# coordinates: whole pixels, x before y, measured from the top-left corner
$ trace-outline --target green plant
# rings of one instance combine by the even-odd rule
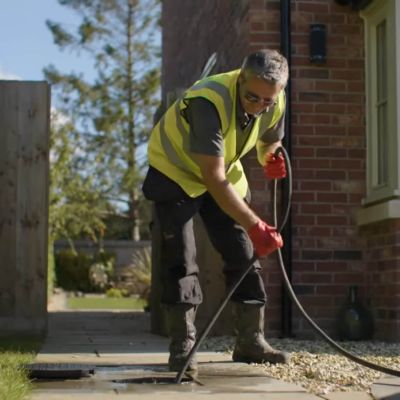
[[[48,265],[47,272],[48,270],[47,279],[48,299],[52,296],[53,291],[55,282],[55,269],[54,248],[54,243],[50,236],[48,246]]]
[[[87,292],[90,290],[89,273],[89,269],[92,262],[91,256],[81,252],[75,252],[72,250],[63,250],[55,255],[55,268],[57,284],[60,287],[66,290],[73,291],[80,291]]]
[[[132,279],[136,288],[136,294],[138,294],[140,298],[145,299],[149,301],[150,294],[151,280],[151,268],[152,264],[151,255],[151,249],[145,247],[134,251],[132,258],[132,265],[130,271],[132,275]]]
[[[102,237],[105,229],[104,217],[122,215],[129,224],[122,229],[133,239],[139,240],[140,229],[148,225],[150,215],[148,203],[140,193],[141,177],[143,167],[140,154],[140,146],[147,142],[153,123],[153,115],[158,104],[160,77],[157,31],[161,4],[159,0],[112,1],[96,0],[58,0],[68,13],[74,12],[76,24],[67,26],[56,21],[46,21],[55,43],[61,49],[87,55],[89,62],[93,64],[93,79],[86,80],[78,64],[76,71],[59,71],[53,64],[44,69],[45,78],[52,86],[52,99],[56,108],[63,118],[54,146],[62,157],[56,157],[56,184],[52,186],[52,214],[50,219],[60,236],[73,239],[83,234],[94,239]],[[123,202],[128,206],[122,211],[115,202]]]
[[[115,264],[115,259],[116,257],[114,252],[108,252],[103,249],[100,250],[100,251],[93,256],[93,261],[102,265],[106,274],[107,274],[109,280],[113,277]]]
[[[63,250],[55,255],[55,267],[57,285],[65,290],[74,291],[90,292],[94,291],[105,290],[108,283],[113,274],[114,268],[114,261],[115,257],[113,253],[109,253],[102,251],[93,255],[89,255],[82,252],[76,252],[72,250]],[[102,270],[107,276],[107,282],[102,285],[92,279],[91,269]],[[99,266],[94,269],[93,265]]]
[[[102,250],[93,256],[94,263],[89,267],[89,278],[92,291],[99,292],[104,292],[108,286],[113,277],[114,273],[115,257],[114,253],[108,252]]]
[[[151,257],[151,252],[150,248],[144,247],[133,252],[132,258],[132,263],[135,268],[137,277],[143,282],[150,283],[151,277],[151,264],[152,266]]]
[[[106,291],[106,296],[110,298],[123,298],[124,296],[123,291],[117,288],[111,288]]]
[[[11,337],[0,337],[0,400],[18,400],[27,399],[33,387],[32,383],[29,379],[27,371],[24,367],[24,365],[32,362],[36,354],[42,343],[42,338],[24,336],[22,337],[15,336]]]
[[[114,309],[137,310],[142,310],[146,304],[145,300],[141,299],[133,298],[93,297],[69,297],[67,300],[67,308],[71,310],[94,309]]]

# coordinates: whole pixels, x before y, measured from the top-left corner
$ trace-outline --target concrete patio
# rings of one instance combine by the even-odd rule
[[[36,358],[35,364],[52,364],[56,368],[77,365],[81,368],[93,369],[95,373],[79,379],[55,380],[35,380],[32,400],[88,399],[109,399],[117,396],[127,397],[153,398],[160,395],[165,399],[193,398],[200,399],[210,396],[220,399],[262,399],[281,400],[300,399],[309,400],[322,398],[332,400],[372,400],[370,394],[363,392],[336,392],[319,397],[306,391],[303,387],[271,378],[258,366],[232,362],[229,354],[204,351],[198,352],[199,368],[198,381],[184,382],[180,385],[174,383],[175,374],[167,371],[168,341],[165,337],[150,334],[150,315],[141,312],[114,311],[53,311],[49,313],[49,333],[43,346]],[[373,385],[372,392],[376,399],[400,400],[400,378],[388,377]]]

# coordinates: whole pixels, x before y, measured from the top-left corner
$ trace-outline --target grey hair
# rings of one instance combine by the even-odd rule
[[[286,86],[288,79],[289,72],[288,65],[286,58],[277,51],[268,49],[262,49],[248,55],[244,60],[241,69],[246,78],[249,76],[256,76],[263,79],[269,83],[278,84],[284,87]]]

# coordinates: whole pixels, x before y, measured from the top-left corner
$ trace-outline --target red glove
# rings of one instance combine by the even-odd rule
[[[276,157],[273,153],[269,153],[266,159],[266,163],[264,167],[264,173],[267,179],[277,179],[284,178],[286,175],[286,168],[284,159],[282,155],[282,154],[277,155]]]
[[[277,249],[283,246],[283,241],[281,236],[274,227],[270,226],[266,223],[261,220],[251,227],[248,231],[249,236],[252,242],[256,252],[258,256],[262,257],[271,253]]]

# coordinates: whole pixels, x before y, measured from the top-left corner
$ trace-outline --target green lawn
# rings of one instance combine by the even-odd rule
[[[141,299],[127,298],[111,298],[103,297],[105,298],[97,297],[71,297],[67,299],[67,309],[115,309],[138,310],[142,310],[146,305],[146,301]]]
[[[23,366],[28,363],[32,362],[41,345],[41,340],[37,338],[32,338],[24,337],[20,338],[12,337],[0,337],[0,400],[21,400],[27,398],[32,386],[30,381]]]

